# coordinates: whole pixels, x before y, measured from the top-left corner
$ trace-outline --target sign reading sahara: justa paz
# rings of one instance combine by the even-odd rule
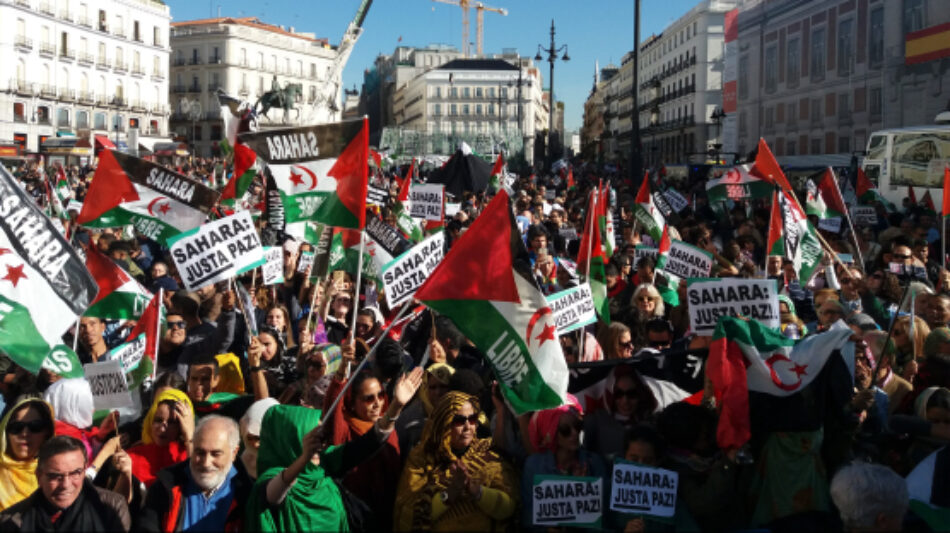
[[[204,225],[173,237],[169,241],[171,253],[177,268],[187,289],[192,291],[215,282],[227,279],[262,265],[265,263],[263,248],[248,211],[241,212]]]
[[[382,278],[386,296],[390,309],[394,309],[413,296],[443,259],[444,253],[444,232],[438,232],[424,240],[385,266],[382,273]]]
[[[546,526],[550,527],[567,525],[600,527],[603,510],[603,480],[599,477],[576,477],[535,475],[532,491],[532,521],[535,526]]]
[[[614,511],[631,514],[642,514],[666,517],[672,517],[675,512],[678,482],[678,472],[650,467],[625,461],[618,460],[613,467],[609,508]]]
[[[705,250],[678,240],[673,240],[663,270],[668,273],[675,275],[681,278],[697,278],[709,276],[713,263],[713,256]]]
[[[723,316],[738,316],[757,320],[770,327],[779,327],[780,321],[777,284],[776,280],[749,279],[714,278],[710,279],[687,279],[687,297],[691,331],[698,335],[712,335],[719,318]]]
[[[411,217],[431,221],[439,221],[443,220],[444,214],[444,186],[436,184],[413,184],[410,188],[410,201]]]
[[[596,317],[591,289],[588,283],[583,284],[545,297],[553,314],[558,335],[568,333],[582,327],[596,322]]]

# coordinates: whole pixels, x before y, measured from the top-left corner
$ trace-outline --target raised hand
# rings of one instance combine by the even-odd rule
[[[423,371],[422,367],[416,367],[411,372],[400,377],[394,389],[392,401],[394,405],[401,409],[412,399],[422,382],[423,375]]]

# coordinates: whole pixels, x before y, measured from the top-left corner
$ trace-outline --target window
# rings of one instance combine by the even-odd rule
[[[797,87],[799,82],[801,67],[801,47],[799,38],[788,40],[786,67],[787,66],[786,79],[787,87],[792,88]]]
[[[818,123],[822,121],[822,102],[821,98],[816,98],[811,100],[810,110],[811,112],[811,121],[814,123]]]
[[[810,62],[810,74],[812,81],[820,81],[824,79],[826,62],[825,29],[814,29],[811,35]]]
[[[310,66],[310,77],[312,78],[316,78],[317,76],[316,66],[315,63],[311,63]]]
[[[435,116],[440,116],[441,114],[441,104],[435,104],[434,107],[434,112],[433,112]]]
[[[869,62],[872,67],[880,67],[883,62],[884,56],[884,7],[877,7],[870,12],[870,30],[868,34],[868,46]]]
[[[738,98],[745,99],[749,97],[749,60],[748,56],[740,56],[738,66],[738,75],[737,86]]]
[[[159,27],[155,26],[157,27],[153,27],[153,43],[151,43],[155,46],[162,46],[160,30]]]
[[[216,63],[220,62],[221,56],[220,57],[219,47],[215,46],[213,48],[211,61],[212,63]]]
[[[767,48],[765,54],[765,91],[768,93],[773,93],[777,89],[778,71],[777,46],[772,46]]]
[[[89,115],[87,111],[81,110],[77,110],[75,115],[76,119],[76,129],[89,129]]]
[[[794,102],[787,104],[786,117],[786,121],[790,124],[795,124],[798,120],[798,112],[797,103]]]
[[[487,114],[491,116],[495,115],[494,104],[488,104],[487,109]]]
[[[764,126],[766,130],[774,130],[774,111],[775,111],[774,107],[767,107],[765,110],[765,122]]]
[[[457,116],[458,114],[457,108],[457,104],[451,104],[450,107],[450,115],[453,116]]]
[[[475,113],[477,116],[481,116],[482,114],[482,106],[481,104],[477,104],[475,107]]]
[[[505,87],[501,87],[500,90],[500,98],[503,99],[507,99],[508,97],[508,89]]]
[[[849,101],[849,93],[844,93],[839,95],[838,100],[838,118],[845,119],[849,117],[851,113]]]
[[[441,87],[434,87],[433,90],[433,96],[437,98],[441,98]]]
[[[94,118],[94,129],[101,130],[106,130],[106,114],[99,112],[101,113],[95,113]]]
[[[791,140],[786,142],[786,155],[792,156],[797,154],[796,153],[797,144],[795,140]]]
[[[462,111],[463,115],[468,116],[470,113],[470,106],[467,104],[466,104],[462,106]]]
[[[882,113],[883,99],[882,88],[878,87],[872,87],[870,90],[869,112],[872,117],[880,117]]]
[[[464,87],[463,90],[463,98],[467,98],[466,99],[470,98],[470,93],[471,95],[470,88],[468,87]]]
[[[490,98],[495,98],[495,88],[493,87],[491,87],[487,89],[487,97]]]
[[[140,25],[139,21],[133,21],[133,39],[136,41],[141,42],[142,38],[140,32]]]
[[[851,152],[850,143],[850,137],[843,136],[838,138],[838,152],[843,154]]]
[[[746,111],[741,111],[739,114],[739,122],[738,127],[740,135],[746,135],[748,131],[748,124],[747,115]]]
[[[811,144],[810,149],[810,154],[816,155],[817,154],[821,154],[825,151],[822,148],[822,141],[819,137],[815,139],[811,139],[810,144]]]
[[[476,98],[480,99],[483,98],[483,91],[481,87],[477,87],[479,88],[476,88],[475,93]]]
[[[905,34],[923,29],[925,18],[924,6],[925,4],[924,0],[904,0],[903,15],[903,28]]]
[[[853,52],[853,20],[847,19],[839,21],[838,30],[837,57],[837,66],[839,76],[847,76],[851,74],[853,70],[854,55]]]
[[[458,96],[458,88],[456,87],[451,87],[450,90],[450,97],[455,98],[459,97]]]

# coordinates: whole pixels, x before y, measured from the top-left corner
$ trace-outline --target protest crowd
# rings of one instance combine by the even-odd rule
[[[585,529],[617,531],[940,531],[950,529],[950,278],[941,255],[941,217],[926,200],[891,207],[862,175],[822,173],[803,183],[789,183],[764,144],[733,170],[673,181],[659,167],[642,176],[602,171],[580,160],[547,172],[507,174],[500,156],[487,179],[460,178],[451,170],[477,155],[462,149],[443,166],[390,163],[360,144],[359,124],[319,127],[320,157],[337,157],[319,176],[300,162],[317,156],[304,139],[274,131],[243,133],[232,141],[233,154],[169,168],[112,151],[102,151],[93,165],[57,167],[29,161],[0,176],[0,383],[0,531],[469,531]],[[336,187],[315,200],[296,191],[334,182]],[[873,215],[851,220],[850,207],[867,206]]]

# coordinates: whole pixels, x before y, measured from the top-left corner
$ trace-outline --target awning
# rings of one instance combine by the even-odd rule
[[[187,144],[174,142],[156,142],[153,146],[153,152],[155,156],[188,156]]]
[[[64,155],[87,156],[93,155],[88,143],[82,143],[83,139],[76,137],[51,137],[44,140],[40,148],[41,152],[51,155]]]
[[[115,145],[107,136],[101,135],[95,135],[95,144],[96,150],[105,149],[116,149]]]

